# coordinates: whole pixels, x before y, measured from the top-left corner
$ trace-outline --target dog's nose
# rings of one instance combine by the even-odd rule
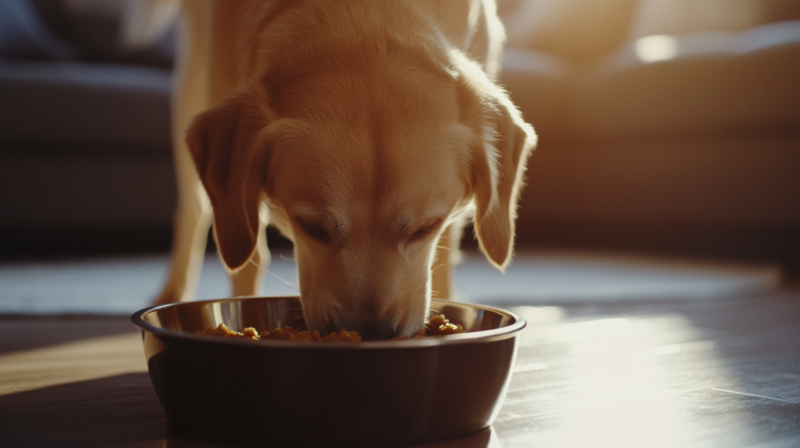
[[[387,340],[396,337],[394,325],[387,322],[364,322],[353,327],[361,336],[363,340]]]

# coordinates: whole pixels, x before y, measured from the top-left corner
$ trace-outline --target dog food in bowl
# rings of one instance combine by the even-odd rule
[[[216,327],[209,327],[195,333],[201,335],[203,335],[254,340],[281,340],[304,341],[337,341],[356,342],[361,341],[361,336],[355,331],[349,331],[342,329],[325,336],[321,337],[317,331],[298,331],[289,326],[281,328],[277,328],[272,331],[263,331],[259,333],[252,327],[245,328],[242,333],[230,330],[225,324],[221,323]]]
[[[361,337],[357,331],[349,331],[343,328],[323,337],[316,331],[296,330],[289,326],[268,331],[258,332],[254,327],[247,327],[241,332],[230,330],[225,324],[221,323],[216,327],[208,327],[195,333],[201,335],[254,340],[278,340],[340,342],[361,342]],[[462,333],[465,332],[461,325],[451,323],[444,315],[438,315],[431,318],[424,329],[410,337],[396,337],[391,340],[405,340]]]

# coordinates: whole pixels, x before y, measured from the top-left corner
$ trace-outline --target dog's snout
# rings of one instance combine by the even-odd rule
[[[364,322],[359,325],[355,325],[354,328],[361,336],[363,340],[387,340],[396,336],[394,325],[386,322],[367,321],[369,322]]]
[[[352,331],[357,331],[363,340],[387,340],[397,336],[398,323],[395,314],[385,307],[386,300],[375,296],[366,296],[369,297],[347,307],[341,306],[336,308],[334,321],[336,328],[345,328]]]

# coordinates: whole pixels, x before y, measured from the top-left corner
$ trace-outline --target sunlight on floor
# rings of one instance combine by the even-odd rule
[[[140,332],[133,332],[122,334],[88,339],[47,347],[0,355],[0,396],[53,386],[114,376],[122,374],[147,371],[147,365],[144,358]]]
[[[567,447],[585,446],[600,447],[636,446],[665,447],[687,446],[696,440],[698,429],[692,420],[686,416],[686,403],[673,399],[676,394],[688,390],[667,386],[667,379],[681,372],[681,357],[690,357],[707,365],[719,364],[713,375],[717,382],[726,382],[728,374],[721,365],[714,343],[703,339],[704,331],[693,326],[684,316],[677,314],[619,318],[605,318],[574,322],[564,321],[563,309],[556,307],[518,307],[513,310],[529,318],[529,326],[522,338],[520,350],[527,350],[527,358],[536,358],[530,353],[541,352],[544,359],[553,359],[545,354],[555,350],[565,353],[558,364],[532,363],[516,366],[515,376],[526,371],[525,384],[517,383],[516,390],[541,388],[539,401],[517,402],[509,400],[506,404],[519,420],[544,420],[550,423],[524,436],[504,439],[509,445],[520,446],[547,441],[546,446]],[[536,376],[536,370],[550,370]],[[552,418],[542,417],[552,413]]]
[[[619,446],[625,439],[628,446],[677,446],[676,412],[659,380],[659,374],[653,349],[655,342],[649,337],[658,323],[645,320],[621,319],[603,319],[595,321],[566,325],[552,335],[555,340],[569,341],[572,345],[571,357],[575,361],[571,368],[572,377],[577,385],[574,398],[565,417],[564,426],[575,429],[566,432],[571,436],[563,440],[563,446]],[[646,407],[619,403],[655,396],[660,398],[648,400]]]

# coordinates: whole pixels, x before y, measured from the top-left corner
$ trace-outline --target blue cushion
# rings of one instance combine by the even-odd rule
[[[26,0],[1,0],[0,5],[0,58],[19,59],[53,59],[60,60],[72,58],[76,53],[71,47],[50,33],[44,25],[31,4]]]

